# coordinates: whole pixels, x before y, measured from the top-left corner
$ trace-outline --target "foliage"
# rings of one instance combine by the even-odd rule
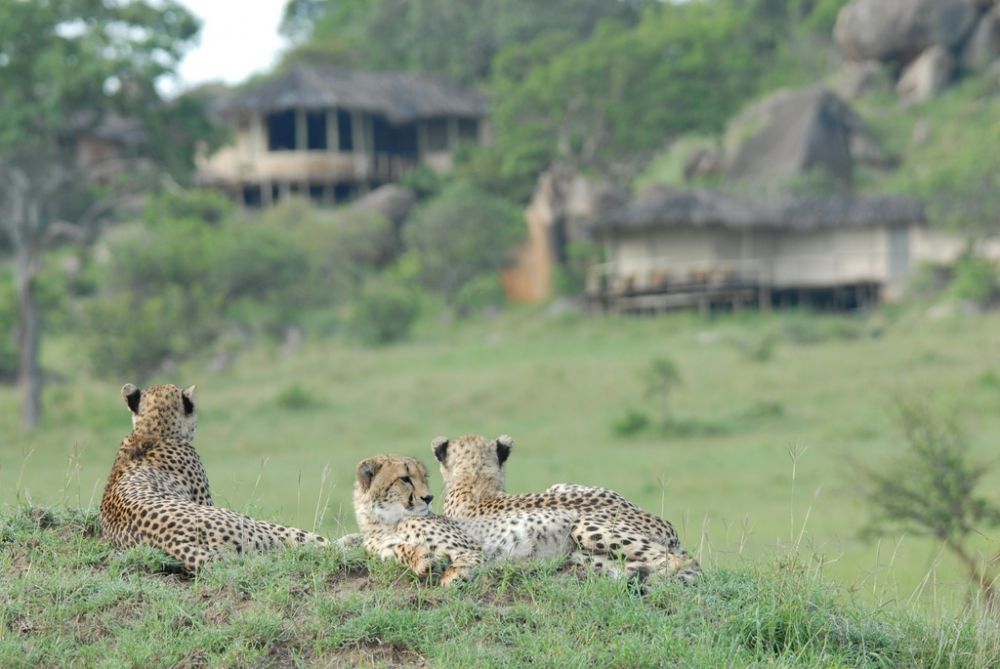
[[[1000,297],[1000,271],[995,263],[988,259],[968,252],[958,259],[952,268],[953,276],[949,290],[952,297],[961,300],[971,300],[979,303],[986,304]]]
[[[876,536],[899,530],[916,534],[927,534],[942,542],[961,559],[973,582],[988,596],[992,596],[993,583],[968,548],[969,540],[987,528],[1000,526],[1000,503],[981,492],[990,466],[975,462],[971,455],[969,441],[953,412],[943,414],[921,401],[900,401],[897,406],[898,419],[906,444],[906,450],[891,463],[877,468],[865,465],[856,465],[871,518],[861,532],[866,536]]]
[[[217,191],[203,188],[197,189],[185,189],[175,188],[165,190],[148,199],[144,207],[143,220],[152,225],[167,223],[178,220],[195,220],[210,225],[216,225],[233,213],[234,207],[231,200]]]
[[[368,284],[353,303],[351,318],[351,329],[360,340],[370,346],[384,345],[405,339],[409,336],[420,311],[418,297],[415,292],[401,284],[388,281],[381,281]]]
[[[643,374],[646,398],[654,400],[660,407],[661,417],[663,425],[669,424],[672,416],[670,409],[670,398],[675,388],[681,384],[681,376],[677,366],[671,359],[661,357],[653,359]]]
[[[274,399],[275,405],[282,409],[289,411],[301,411],[308,410],[322,406],[315,396],[301,385],[297,383],[293,383],[285,388],[276,395]]]
[[[642,433],[651,427],[651,422],[647,414],[638,410],[630,409],[612,422],[612,433],[617,436],[622,437],[627,437]]]
[[[300,42],[286,60],[324,60],[377,69],[401,69],[442,74],[468,83],[488,77],[496,53],[507,46],[525,44],[542,34],[556,30],[565,31],[579,38],[586,37],[600,21],[613,18],[634,24],[643,8],[655,4],[649,0],[624,0],[610,3],[605,0],[551,0],[541,3],[530,0],[467,0],[459,4],[446,0],[424,0],[419,3],[397,0],[295,0],[286,7],[283,31]]]
[[[633,160],[679,134],[720,131],[728,117],[754,92],[763,63],[753,54],[753,44],[746,37],[745,14],[711,3],[694,3],[678,6],[667,3],[646,11],[637,26],[607,21],[599,25],[590,39],[576,43],[569,34],[546,34],[527,47],[511,48],[498,54],[492,88],[498,151],[501,155],[500,174],[503,178],[536,173],[554,159],[579,165],[606,168],[626,158]]]
[[[180,220],[150,228],[138,228],[109,241],[111,260],[98,272],[99,293],[85,307],[84,328],[88,335],[96,369],[100,374],[123,374],[142,380],[167,358],[183,358],[203,349],[225,329],[227,320],[276,332],[303,303],[299,286],[309,283],[306,255],[287,235],[272,227],[250,221],[234,219],[211,228],[197,220]]]
[[[504,199],[484,192],[469,182],[459,181],[451,184],[436,198],[418,209],[404,227],[403,236],[407,251],[418,262],[418,281],[426,288],[441,293],[450,303],[471,280],[484,275],[494,275],[509,263],[511,250],[524,234],[524,227],[519,210]]]

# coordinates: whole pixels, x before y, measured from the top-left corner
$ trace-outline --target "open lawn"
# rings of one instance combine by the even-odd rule
[[[380,451],[411,454],[433,464],[429,443],[436,434],[511,434],[517,442],[508,469],[508,488],[515,492],[539,489],[560,481],[610,486],[675,523],[687,545],[708,567],[740,567],[789,555],[790,549],[830,562],[822,569],[848,591],[878,602],[914,600],[950,608],[964,602],[965,577],[935,543],[916,537],[887,537],[878,545],[859,541],[855,531],[867,514],[857,499],[849,459],[877,465],[903,446],[893,415],[894,396],[931,396],[938,403],[958,405],[982,459],[995,458],[1000,432],[1000,315],[930,318],[921,310],[854,318],[787,313],[701,318],[693,315],[620,319],[524,309],[460,324],[425,323],[411,343],[371,350],[343,341],[310,341],[291,355],[262,345],[239,357],[226,372],[209,373],[205,359],[156,380],[198,385],[199,429],[197,440],[219,504],[337,536],[355,529],[349,499],[355,463]],[[43,428],[32,434],[19,433],[14,389],[0,389],[0,504],[23,502],[77,508],[95,508],[119,441],[129,429],[129,417],[117,390],[126,379],[96,381],[79,372],[87,363],[72,338],[51,337],[43,355],[50,374]],[[643,397],[643,373],[658,356],[675,361],[683,381],[672,393],[671,408],[679,428],[667,435],[651,430],[623,438],[611,426],[631,408],[655,415],[656,405]],[[1000,549],[1000,537],[986,535],[981,550]]]

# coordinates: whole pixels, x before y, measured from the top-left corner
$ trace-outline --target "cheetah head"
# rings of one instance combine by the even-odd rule
[[[467,435],[453,440],[445,437],[437,437],[432,442],[433,453],[439,462],[446,490],[450,491],[456,485],[467,484],[484,492],[499,492],[504,490],[505,480],[505,464],[514,446],[514,440],[506,434],[494,439],[473,435]]]
[[[428,472],[424,465],[414,458],[397,455],[379,455],[364,460],[357,465],[353,497],[355,512],[359,527],[363,530],[372,524],[394,526],[403,518],[411,516],[424,516],[430,513],[430,503],[433,498],[428,483]]]
[[[132,415],[133,430],[163,438],[173,438],[192,441],[196,430],[196,413],[194,399],[195,385],[183,390],[171,384],[152,386],[143,391],[132,384],[126,384],[121,391],[126,404]]]

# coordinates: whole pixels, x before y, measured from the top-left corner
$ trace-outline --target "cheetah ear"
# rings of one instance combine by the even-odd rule
[[[496,446],[498,461],[502,466],[509,457],[514,444],[513,439],[507,435],[502,435],[496,439]]]
[[[122,396],[131,412],[134,414],[138,413],[141,396],[141,390],[133,384],[129,383],[123,386],[121,390]]]
[[[189,416],[194,413],[195,409],[194,401],[193,400],[196,388],[196,385],[192,385],[182,391],[182,402],[185,414]]]
[[[358,483],[363,491],[367,491],[374,477],[381,468],[381,464],[372,458],[360,462],[356,470],[356,478]]]
[[[434,454],[436,458],[441,464],[445,464],[447,459],[447,452],[450,442],[449,438],[441,436],[438,436],[433,439],[431,443]]]

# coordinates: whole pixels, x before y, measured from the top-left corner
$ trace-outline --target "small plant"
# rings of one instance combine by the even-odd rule
[[[905,449],[895,460],[880,467],[855,465],[870,512],[869,520],[862,530],[862,536],[871,537],[894,531],[902,531],[934,537],[950,550],[964,567],[970,580],[989,604],[996,604],[995,578],[991,571],[996,558],[985,563],[977,557],[969,545],[970,539],[989,527],[1000,527],[1000,507],[995,500],[981,494],[981,485],[990,471],[989,466],[975,462],[972,457],[968,440],[954,413],[940,413],[921,401],[900,401],[897,406],[897,417],[905,442]]]
[[[297,383],[287,387],[277,394],[274,399],[274,403],[281,409],[292,411],[300,411],[312,409],[320,406],[320,402],[314,397],[314,395]]]
[[[612,431],[616,436],[625,437],[634,436],[649,429],[651,422],[647,414],[637,410],[630,409],[621,416],[613,421],[612,426]]]
[[[955,264],[953,270],[953,276],[949,291],[954,298],[961,300],[969,300],[982,304],[987,304],[1000,297],[1000,274],[997,267],[989,260],[970,253],[963,256]]]
[[[645,392],[646,398],[652,400],[659,405],[661,421],[664,425],[669,424],[672,416],[670,406],[670,399],[675,388],[681,384],[681,376],[675,363],[667,358],[658,358],[653,360],[644,374]]]
[[[778,341],[778,337],[773,333],[769,332],[759,336],[750,336],[736,337],[730,340],[732,345],[748,360],[753,362],[762,363],[770,361],[773,357]]]

